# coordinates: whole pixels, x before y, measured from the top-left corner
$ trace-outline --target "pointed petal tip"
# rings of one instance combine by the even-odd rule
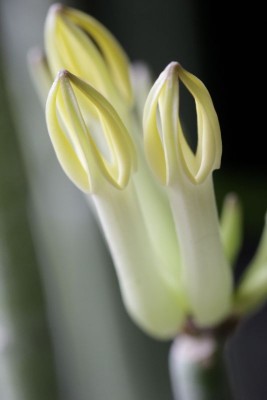
[[[180,68],[182,68],[180,63],[176,61],[173,61],[169,63],[165,69],[166,74],[167,72],[167,77],[174,75],[172,74],[177,74]]]
[[[71,74],[70,74],[68,70],[64,69],[62,69],[58,71],[57,78],[59,79],[63,79],[69,77],[70,77]]]
[[[48,12],[49,15],[57,15],[62,13],[62,12],[66,7],[66,6],[60,3],[55,3],[51,5]]]
[[[238,204],[239,203],[239,199],[237,194],[235,192],[231,192],[227,194],[226,199],[227,203],[232,206],[234,206]]]

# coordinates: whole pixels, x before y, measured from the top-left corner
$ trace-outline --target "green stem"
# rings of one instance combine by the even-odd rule
[[[54,400],[58,398],[53,357],[46,318],[45,306],[43,300],[39,274],[28,220],[27,193],[24,174],[22,173],[23,167],[6,101],[4,101],[7,97],[4,90],[0,71],[0,189],[0,398],[14,400],[42,400],[49,399]]]
[[[200,327],[211,326],[215,324],[228,314],[231,306],[232,286],[232,273],[224,254],[219,231],[219,224],[212,178],[211,174],[202,184],[193,184],[180,173],[180,179],[168,191],[177,233],[178,241],[180,245],[182,264],[182,279],[184,282],[191,310],[195,320]],[[210,282],[207,290],[203,290]]]
[[[179,282],[173,282],[168,273],[168,264],[165,263],[164,256],[160,248],[154,248],[151,244],[151,238],[145,223],[133,183],[129,183],[124,190],[120,191],[103,182],[100,194],[94,195],[93,201],[113,259],[119,282],[125,306],[135,322],[151,335],[163,339],[169,339],[184,322],[184,313],[179,293]]]
[[[174,342],[171,348],[169,361],[171,378],[174,396],[175,400],[229,400],[233,399],[230,389],[224,365],[224,343],[217,341],[216,338],[208,334],[196,337],[185,334],[178,337]]]

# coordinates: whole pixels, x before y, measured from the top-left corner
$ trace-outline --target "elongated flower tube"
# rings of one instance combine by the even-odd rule
[[[165,255],[165,249],[155,247],[149,233],[131,177],[136,166],[135,153],[135,148],[126,129],[115,111],[105,98],[93,88],[64,69],[58,75],[49,93],[46,109],[47,125],[54,148],[62,167],[73,182],[84,192],[91,193],[90,197],[93,201],[103,230],[113,258],[117,273],[125,306],[132,317],[143,329],[151,335],[160,338],[169,338],[174,336],[184,323],[186,305],[180,280],[175,281],[169,270],[168,259]],[[96,109],[100,123],[97,127],[96,132],[92,133],[91,128],[86,125],[86,119],[81,110],[76,95],[80,91],[84,97],[84,104],[88,102],[88,114],[91,115],[92,108]],[[101,141],[97,141],[97,135],[101,137]]]
[[[60,69],[66,69],[78,76],[94,87],[115,105],[124,103],[131,104],[132,100],[132,94],[129,76],[129,65],[127,57],[120,45],[111,33],[99,22],[92,17],[80,11],[65,6],[60,4],[54,4],[50,9],[48,13],[45,25],[45,47],[49,65],[54,77]]]
[[[91,85],[109,101],[119,114],[137,148],[138,171],[133,178],[135,188],[144,217],[154,246],[165,248],[165,258],[169,260],[169,267],[172,271],[174,282],[179,275],[179,250],[170,208],[167,198],[157,183],[152,177],[144,156],[141,131],[141,123],[136,119],[131,111],[132,93],[130,82],[130,65],[123,50],[111,33],[97,21],[82,12],[57,4],[50,8],[45,25],[45,44],[48,63],[54,75],[60,68],[69,70]],[[91,124],[93,119],[98,117],[92,108],[88,117],[88,105],[80,93],[76,93],[80,109],[84,116],[86,123]],[[139,104],[142,96],[136,95],[137,104]],[[138,92],[138,83],[134,82],[135,86]],[[144,78],[142,84],[144,87]]]
[[[209,93],[201,81],[181,67],[178,63],[173,62],[162,72],[149,93],[144,110],[143,126],[144,130],[144,143],[146,155],[151,168],[158,179],[166,188],[171,205],[181,252],[182,264],[182,281],[185,286],[191,315],[199,326],[207,326],[219,322],[228,314],[231,305],[232,285],[231,271],[225,256],[220,237],[219,226],[212,180],[212,171],[220,166],[221,150],[221,141],[219,123]],[[195,100],[197,116],[198,136],[198,142],[196,154],[190,149],[183,132],[178,112],[179,106],[179,80],[183,83]]]
[[[163,339],[173,338],[180,331],[205,332],[206,327],[210,328],[236,319],[261,305],[267,296],[266,251],[266,226],[256,255],[234,290],[230,264],[234,264],[240,248],[242,236],[242,214],[238,200],[231,195],[226,198],[219,224],[214,194],[212,175],[214,170],[220,167],[222,148],[219,123],[210,95],[202,82],[175,62],[170,63],[151,88],[144,106],[142,138],[140,116],[148,89],[150,77],[146,67],[132,68],[132,84],[134,88],[135,104],[133,103],[127,56],[111,33],[92,17],[57,3],[50,8],[45,25],[45,40],[46,54],[44,59],[35,54],[31,58],[31,72],[42,99],[46,98],[48,85],[56,77],[48,96],[46,107],[46,117],[51,140],[60,163],[66,173],[78,188],[85,192],[89,203],[94,209],[105,236],[114,261],[124,303],[129,313],[139,326],[150,335]],[[179,111],[180,99],[179,88],[181,82],[195,100],[197,120],[197,143],[196,152],[191,149],[184,134]]]

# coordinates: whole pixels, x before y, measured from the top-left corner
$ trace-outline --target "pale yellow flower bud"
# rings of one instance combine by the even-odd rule
[[[86,192],[96,192],[101,184],[101,179],[105,178],[112,185],[120,189],[124,188],[127,184],[132,171],[135,166],[135,151],[128,132],[115,111],[105,98],[92,87],[65,70],[61,70],[58,75],[49,93],[46,108],[47,125],[54,148],[62,167],[71,180],[82,190]],[[83,98],[83,108],[82,113],[75,93],[79,93],[78,99]],[[90,127],[85,122],[89,115],[94,120]],[[88,115],[84,115],[87,104],[88,108]]]
[[[177,62],[172,62],[161,74],[151,90],[146,103],[143,122],[144,128],[144,144],[148,161],[155,174],[162,183],[166,185],[170,184],[178,179],[181,174],[186,177],[193,183],[201,183],[210,175],[213,170],[219,168],[222,149],[220,131],[217,115],[214,109],[212,101],[206,88],[200,80],[190,73],[186,71]],[[185,138],[180,121],[179,111],[179,80],[184,84],[194,98],[196,106],[198,131],[198,144],[196,154],[193,153]]]
[[[80,11],[65,6],[60,4],[56,4],[50,7],[45,26],[45,47],[49,65],[54,77],[60,69],[66,69],[84,80],[95,88],[110,101],[121,102],[120,98],[129,105],[132,101],[132,94],[129,73],[129,65],[127,57],[120,45],[110,32],[100,23],[92,17]]]
[[[161,74],[152,88],[148,96],[144,111],[143,125],[144,129],[144,144],[148,162],[159,181],[166,187],[172,209],[182,260],[182,280],[186,289],[190,309],[193,319],[200,325],[207,326],[219,322],[228,314],[231,306],[232,288],[232,280],[230,268],[225,258],[220,236],[219,225],[212,180],[212,171],[220,166],[221,154],[221,141],[219,123],[209,93],[201,81],[185,70],[177,62],[172,62]],[[198,142],[195,155],[187,142],[182,130],[179,113],[179,80],[181,80],[193,97],[196,105],[198,132]]]

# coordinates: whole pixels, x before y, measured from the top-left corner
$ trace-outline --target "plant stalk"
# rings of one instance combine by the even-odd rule
[[[170,352],[169,361],[170,373],[174,398],[176,400],[229,400],[233,399],[224,364],[224,351],[225,343],[210,334],[206,334],[199,336],[193,336],[186,334],[182,334],[173,342]]]
[[[50,340],[45,308],[36,257],[29,225],[27,205],[27,190],[25,177],[23,173],[23,166],[14,132],[14,129],[7,104],[3,79],[0,71],[0,210],[0,398],[11,400],[33,400],[58,399],[58,394],[54,364],[54,358]]]

